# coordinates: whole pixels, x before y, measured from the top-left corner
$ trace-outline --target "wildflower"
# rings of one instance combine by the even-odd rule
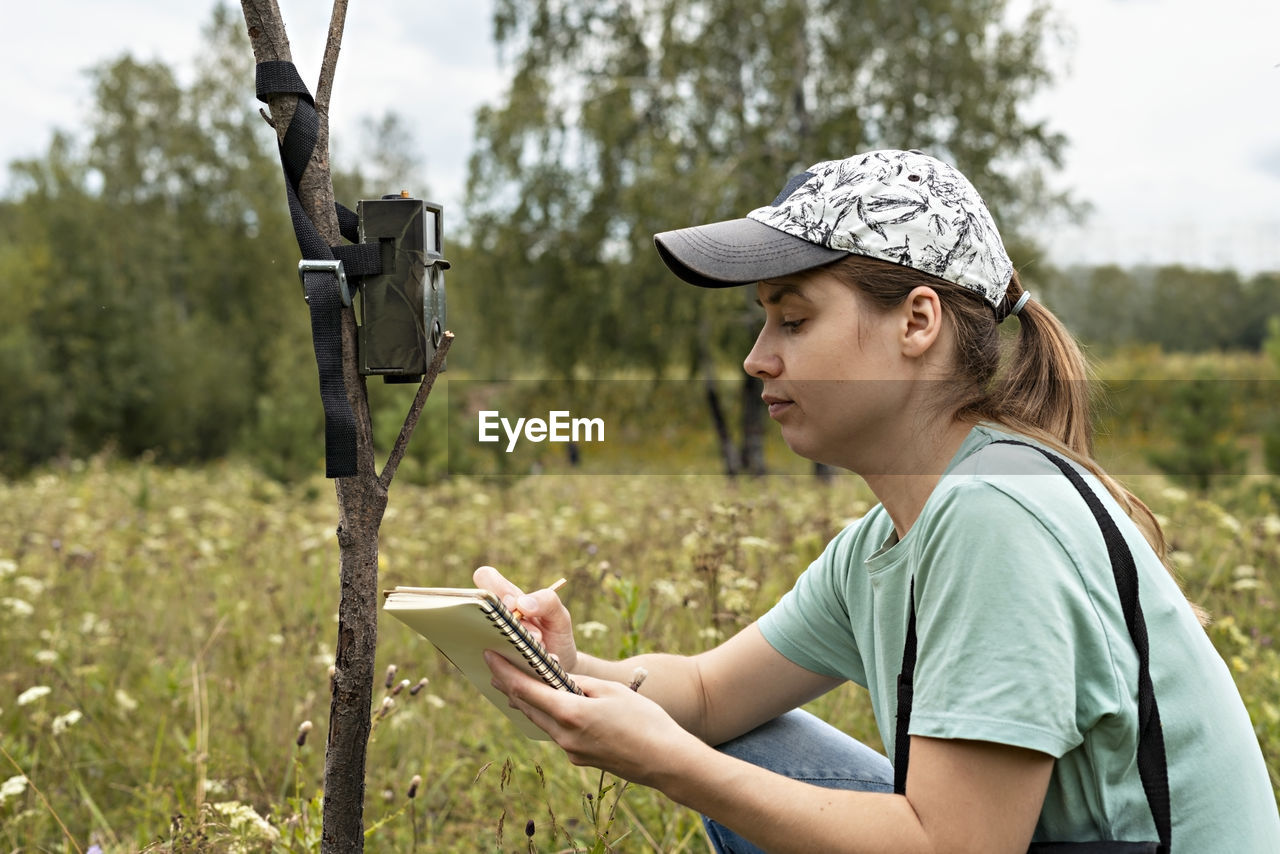
[[[0,576],[12,574],[16,572],[17,568],[17,562],[11,559],[0,559]]]
[[[389,690],[392,687],[397,670],[397,666],[394,664],[390,664],[387,668],[384,682],[385,688]]]
[[[422,677],[409,691],[410,695],[416,696],[428,683],[429,680],[425,677]]]
[[[17,697],[17,705],[22,706],[27,705],[38,700],[51,693],[51,688],[47,686],[40,685],[29,688]]]
[[[415,774],[411,780],[407,795],[408,799],[415,799],[418,789],[422,782],[422,779],[420,775]]]
[[[1223,512],[1219,519],[1220,524],[1228,531],[1233,534],[1239,534],[1241,530],[1241,523],[1233,516],[1227,513]]]
[[[35,609],[32,605],[24,600],[12,597],[6,597],[0,600],[0,604],[12,612],[15,616],[22,617],[27,617],[32,615]]]
[[[76,708],[64,714],[55,717],[52,722],[52,732],[55,737],[60,735],[80,720],[83,716],[81,712]]]
[[[280,839],[279,831],[255,811],[251,806],[235,801],[213,803],[212,809],[226,818],[230,827],[234,831],[251,835],[264,840],[275,841]]]
[[[296,743],[298,747],[304,746],[308,734],[314,726],[310,720],[304,720],[300,725],[297,732]]]
[[[115,701],[122,711],[127,712],[131,712],[137,709],[138,705],[138,701],[130,696],[127,692],[122,689],[116,689],[114,697]]]
[[[383,698],[381,705],[377,714],[377,718],[379,720],[389,714],[396,702],[389,696]]]
[[[533,819],[527,821],[525,828],[525,833],[526,837],[531,838],[534,836],[536,828],[535,827],[535,823]]]
[[[410,680],[407,679],[403,679],[391,689],[391,695],[396,696],[402,691],[410,686]]]
[[[1161,494],[1164,499],[1173,503],[1181,503],[1186,501],[1188,497],[1188,493],[1184,490],[1176,487],[1168,487],[1163,490]]]
[[[659,579],[652,583],[653,590],[658,597],[674,604],[682,602],[683,597],[675,583],[667,579]]]
[[[442,698],[435,694],[428,694],[424,698],[428,705],[435,709],[443,709],[447,704]]]
[[[1270,514],[1262,519],[1262,528],[1265,534],[1272,536],[1280,536],[1280,515]]]
[[[35,598],[42,594],[46,588],[45,583],[39,579],[28,576],[20,576],[14,579],[14,584],[30,597]]]
[[[25,791],[27,784],[27,779],[24,775],[19,775],[8,778],[3,784],[0,784],[0,807],[9,799],[20,795]]]
[[[588,621],[577,625],[578,632],[585,638],[589,639],[608,632],[608,626],[603,623],[596,621]]]
[[[43,665],[50,665],[56,663],[60,657],[55,650],[39,650],[33,655],[36,662]]]

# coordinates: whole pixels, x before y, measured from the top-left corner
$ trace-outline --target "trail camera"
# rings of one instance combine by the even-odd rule
[[[411,198],[404,194],[357,202],[360,243],[377,243],[381,246],[382,273],[362,278],[356,297],[355,309],[358,326],[358,367],[361,375],[382,375],[386,382],[418,382],[434,356],[446,326],[446,304],[444,270],[450,266],[443,256],[442,205]]]

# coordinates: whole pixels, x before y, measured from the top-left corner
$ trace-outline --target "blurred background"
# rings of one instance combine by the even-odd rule
[[[450,327],[458,336],[396,481],[380,542],[381,583],[459,585],[483,562],[530,586],[568,575],[567,598],[590,649],[605,655],[710,646],[765,610],[834,534],[875,500],[856,479],[814,469],[782,446],[740,364],[761,319],[744,288],[715,293],[678,284],[651,249],[654,232],[746,214],[810,164],[878,147],[918,148],[959,165],[991,206],[1025,285],[1079,336],[1095,366],[1099,459],[1152,505],[1188,594],[1215,615],[1208,632],[1237,678],[1280,790],[1280,661],[1275,586],[1280,557],[1280,161],[1280,5],[1243,0],[736,0],[388,0],[350,6],[330,121],[335,191],[343,204],[402,190],[444,204]],[[6,8],[0,146],[0,632],[0,841],[5,850],[315,851],[336,589],[333,487],[323,479],[323,431],[315,362],[274,134],[258,114],[251,53],[240,8],[213,2],[51,0]],[[400,665],[375,698],[366,823],[377,850],[705,850],[696,815],[574,768],[539,744],[519,742],[414,636],[384,625],[378,668]],[[574,448],[476,443],[479,410],[608,417],[606,442]],[[280,0],[297,67],[314,91],[330,8],[320,0]],[[377,446],[388,450],[416,388],[369,383]],[[842,689],[817,702],[819,713],[876,743],[866,696]]]
[[[402,189],[444,203],[454,350],[450,378],[732,378],[758,321],[741,294],[698,293],[675,285],[650,248],[653,232],[742,214],[770,200],[787,177],[815,162],[877,147],[917,147],[959,164],[991,204],[1025,282],[1090,346],[1106,378],[1164,380],[1153,353],[1261,354],[1280,303],[1280,129],[1264,118],[1280,87],[1280,52],[1266,35],[1280,29],[1280,8],[1228,0],[1208,14],[1188,0],[1086,0],[1070,3],[989,0],[901,3],[547,3],[502,0],[471,4],[382,3],[350,11],[333,98],[332,134],[337,198],[346,204]],[[132,1],[98,24],[80,3],[61,1],[18,8],[12,31],[50,37],[15,39],[4,57],[3,194],[0,198],[0,292],[10,312],[0,336],[0,469],[8,473],[109,448],[127,458],[146,452],[175,464],[245,454],[285,479],[310,473],[320,450],[315,378],[272,132],[255,112],[252,61],[238,7]],[[323,2],[282,2],[298,68],[313,88],[329,14]],[[438,429],[421,431],[413,477],[451,469]],[[386,431],[395,431],[410,391],[374,391]],[[755,395],[725,388],[723,420],[736,428],[738,401]],[[1259,357],[1251,370],[1232,361],[1234,379],[1272,369]],[[1183,363],[1183,372],[1204,379],[1212,365]]]

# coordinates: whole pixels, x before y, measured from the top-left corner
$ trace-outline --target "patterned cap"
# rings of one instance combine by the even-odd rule
[[[666,232],[654,236],[659,253],[673,273],[692,284],[708,287],[739,285],[786,276],[857,254],[905,265],[973,290],[994,306],[1000,305],[1014,269],[986,205],[969,181],[953,167],[918,151],[880,150],[815,165],[791,179],[771,205],[751,211],[745,218]]]

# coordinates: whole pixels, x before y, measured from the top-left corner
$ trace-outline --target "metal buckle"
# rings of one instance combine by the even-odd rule
[[[302,287],[304,300],[307,300],[305,280],[305,272],[327,272],[336,275],[343,304],[348,307],[352,305],[352,298],[341,260],[314,260],[302,259],[298,265],[298,272]]]

